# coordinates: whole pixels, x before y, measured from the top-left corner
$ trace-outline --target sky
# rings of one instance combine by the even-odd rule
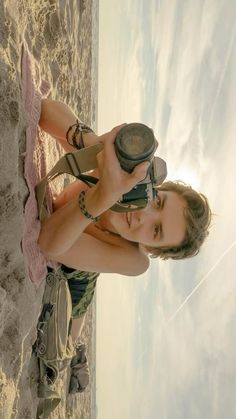
[[[153,128],[159,143],[157,154],[167,161],[168,179],[182,179],[207,195],[214,214],[209,237],[197,257],[183,261],[165,261],[153,260],[148,272],[136,278],[105,274],[99,281],[97,292],[97,419],[199,419],[232,419],[236,417],[235,395],[236,379],[236,333],[234,322],[236,311],[236,287],[235,280],[236,258],[235,186],[236,174],[236,120],[235,116],[236,76],[236,0],[123,0],[117,1],[99,0],[99,70],[98,93],[98,131],[102,133],[123,122],[143,122]]]

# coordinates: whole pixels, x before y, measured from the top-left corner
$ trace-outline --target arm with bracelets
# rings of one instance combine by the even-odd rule
[[[81,145],[87,147],[98,143],[98,136],[94,133],[90,127],[83,123],[80,124],[86,127],[81,137],[81,131],[77,131],[77,135],[76,132],[77,122],[81,122],[68,105],[67,105],[62,102],[49,99],[43,99],[41,106],[41,114],[39,122],[39,126],[46,132],[56,139],[60,144],[66,152],[73,152],[77,148],[74,143],[78,142],[78,146],[82,139]]]
[[[116,156],[114,148],[114,143],[116,135],[123,125],[115,128],[109,132],[99,137],[91,132],[83,132],[83,140],[85,147],[100,142],[104,145],[103,149],[97,156],[99,179],[98,183],[92,188],[87,190],[85,194],[75,197],[67,202],[46,219],[42,223],[38,243],[42,250],[48,257],[56,260],[57,256],[68,251],[88,226],[89,224],[115,204],[120,197],[131,189],[142,179],[146,173],[147,165],[143,163],[137,166],[132,173],[128,173],[122,170]],[[75,150],[74,143],[77,139],[75,135],[77,124],[77,119],[69,107],[60,102],[44,100],[42,104],[42,111],[39,123],[42,129],[47,132],[59,141],[65,150],[70,146],[70,151]],[[79,140],[81,143],[81,136],[79,131]]]
[[[39,126],[60,144],[62,148],[66,153],[75,152],[78,148],[87,147],[98,143],[98,136],[93,132],[91,128],[82,123],[69,106],[62,102],[50,99],[43,99],[41,103],[41,113],[39,122]],[[81,189],[81,181],[75,180],[69,184],[57,195],[53,195],[53,206],[54,210],[57,210],[70,200],[78,195]],[[82,132],[77,130],[76,129],[80,123],[86,130]],[[97,169],[94,169],[93,176],[97,177],[98,173]]]

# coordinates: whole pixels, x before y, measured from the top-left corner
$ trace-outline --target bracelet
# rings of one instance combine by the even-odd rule
[[[71,125],[67,131],[66,135],[66,139],[69,145],[70,145],[78,149],[81,149],[85,147],[83,139],[83,132],[88,133],[90,132],[93,133],[95,132],[88,126],[78,120],[77,120],[75,124]],[[76,127],[72,137],[72,144],[69,140],[68,136],[73,127]],[[77,143],[76,138],[78,134],[80,134],[79,140]]]
[[[87,218],[93,221],[98,221],[99,217],[100,216],[95,217],[90,214],[86,209],[84,199],[86,192],[84,190],[80,192],[78,201],[79,207],[83,215]]]

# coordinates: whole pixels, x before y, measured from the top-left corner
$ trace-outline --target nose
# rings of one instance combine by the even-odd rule
[[[149,202],[148,205],[143,209],[139,211],[135,211],[133,214],[138,223],[145,224],[149,221],[154,222],[157,222],[159,218],[160,220],[161,215],[157,208],[154,208]]]

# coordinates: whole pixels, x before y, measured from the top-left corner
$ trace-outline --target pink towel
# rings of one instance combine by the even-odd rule
[[[26,124],[26,148],[24,170],[24,175],[29,191],[29,195],[25,206],[24,217],[24,225],[22,243],[22,249],[24,257],[26,273],[31,281],[39,286],[41,282],[46,276],[47,272],[47,265],[53,266],[46,259],[37,245],[37,241],[40,229],[40,222],[38,219],[37,202],[36,202],[34,189],[39,180],[46,175],[46,163],[42,149],[42,137],[40,141],[40,132],[38,125],[41,108],[41,101],[42,97],[46,97],[49,93],[50,87],[49,83],[44,80],[40,80],[38,69],[35,62],[28,52],[25,46],[22,53],[22,87],[23,105],[25,110]],[[50,211],[52,208],[52,197],[49,190],[47,192],[47,206]],[[54,263],[54,268],[58,265]],[[36,82],[36,73],[38,80]]]

